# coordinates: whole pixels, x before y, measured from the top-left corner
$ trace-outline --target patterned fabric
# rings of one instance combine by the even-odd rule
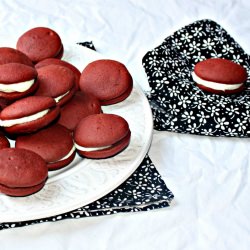
[[[88,48],[94,50],[96,50],[92,41],[85,41],[87,42],[83,42],[77,43],[77,44]]]
[[[167,207],[170,203],[174,196],[170,190],[166,186],[160,175],[153,164],[148,155],[147,154],[143,161],[138,168],[129,179],[122,184],[116,189],[102,198],[88,205],[66,213],[51,217],[46,218],[42,218],[38,220],[20,222],[10,223],[0,223],[0,230],[9,228],[20,227],[45,222],[52,222],[66,219],[87,217],[114,214],[120,212],[130,212],[147,211],[149,210]]]
[[[236,95],[219,95],[206,93],[199,89],[192,80],[191,73],[196,63],[205,59],[213,57],[218,57],[232,60],[244,66],[250,76],[250,58],[233,38],[218,24],[210,20],[200,20],[189,25],[177,31],[172,35],[166,38],[162,44],[145,55],[142,61],[151,87],[151,92],[148,97],[153,111],[155,129],[183,133],[214,136],[250,137],[250,78],[248,77],[246,90],[240,94]]]
[[[5,229],[25,226],[45,222],[53,222],[65,219],[75,218],[76,219],[86,217],[105,215],[114,214],[120,212],[131,212],[146,211],[160,208],[169,207],[171,200],[175,197],[167,187],[148,155],[147,154],[140,165],[130,178],[123,183],[119,187],[102,198],[88,205],[66,213],[51,217],[46,218],[42,218],[38,220],[26,221],[11,223],[0,223],[0,230]],[[77,44],[96,50],[92,42],[77,43]]]

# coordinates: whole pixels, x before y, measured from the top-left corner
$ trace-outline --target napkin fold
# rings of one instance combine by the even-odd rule
[[[0,223],[0,230],[4,229],[13,228],[36,224],[38,223],[59,221],[65,219],[75,219],[94,216],[108,215],[123,212],[131,212],[146,211],[161,208],[168,207],[174,196],[172,192],[167,187],[161,176],[147,154],[144,159],[134,173],[122,184],[117,188],[102,198],[86,206],[81,207],[72,211],[54,216],[45,218],[41,218],[37,220],[33,220],[7,223]],[[77,43],[91,49],[95,49],[92,42]]]
[[[220,25],[213,21],[205,19],[197,21],[180,29],[165,39],[161,45],[150,51],[143,57],[142,61],[151,89],[148,99],[151,105],[154,119],[154,128],[157,130],[163,130],[182,133],[187,133],[199,135],[216,136],[241,137],[250,137],[250,58],[239,45]],[[247,70],[248,75],[248,79],[246,83],[247,89],[238,95],[217,95],[204,92],[196,86],[192,79],[191,74],[196,63],[205,59],[214,57],[218,57],[228,59],[240,64]]]

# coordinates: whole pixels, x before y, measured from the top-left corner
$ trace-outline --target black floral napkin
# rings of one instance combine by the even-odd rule
[[[41,218],[37,220],[6,223],[0,223],[0,230],[10,228],[20,227],[45,222],[52,222],[62,220],[64,219],[88,217],[113,214],[120,212],[131,212],[144,211],[161,208],[168,207],[171,201],[174,197],[171,191],[167,187],[148,155],[146,155],[143,161],[134,173],[126,181],[113,191],[100,199],[86,206],[84,206],[69,212],[46,218]],[[91,49],[95,49],[92,42],[78,43]]]
[[[154,120],[154,129],[201,135],[217,136],[246,137],[250,137],[250,78],[248,77],[246,90],[240,94],[236,95],[219,95],[206,93],[199,89],[192,80],[191,73],[196,63],[207,58],[218,57],[229,59],[244,66],[250,77],[250,58],[233,38],[219,25],[213,21],[209,20],[200,20],[184,27],[165,39],[162,44],[146,54],[143,59],[142,62],[146,72],[151,89],[151,93],[148,97],[152,108]]]

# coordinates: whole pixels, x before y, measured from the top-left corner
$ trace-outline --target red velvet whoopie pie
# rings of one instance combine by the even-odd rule
[[[86,66],[81,75],[80,79],[79,84],[81,91],[93,94],[99,99],[102,105],[109,105],[117,103],[122,101],[127,98],[130,94],[132,90],[133,86],[133,81],[132,77],[126,67],[121,63],[117,61],[113,60],[98,60],[93,62],[92,62]]]
[[[70,130],[73,131],[76,127],[80,121],[80,120],[89,115],[96,114],[98,114],[102,112],[100,103],[98,99],[93,95],[88,93],[80,92],[82,91],[77,91],[69,102],[68,102],[62,107],[61,108],[61,113],[59,118],[58,123],[64,126]]]
[[[37,69],[38,75],[37,81],[39,86],[36,92],[35,93],[36,96],[48,96],[54,98],[54,99],[59,106],[63,105],[71,99],[74,94],[76,90],[75,85],[75,77],[73,72],[69,69],[63,66],[57,65],[49,65]]]
[[[18,40],[16,46],[17,49],[25,54],[31,59],[33,63],[36,63],[47,58],[61,58],[63,54],[63,46],[60,38],[58,34],[53,30],[49,28],[45,27],[37,27],[32,29],[31,29],[24,33]]]
[[[128,146],[130,141],[131,133],[129,126],[126,120],[120,116],[112,114],[95,114],[82,119],[76,128],[74,132],[74,140],[77,151],[80,155],[89,158],[97,159],[106,158],[116,155]]]
[[[37,96],[30,96],[16,101],[5,108],[1,111],[0,116],[0,126],[4,127],[5,131],[10,134],[29,133],[34,132],[46,126],[56,119],[60,112],[60,110],[53,98],[49,97]]]
[[[75,77],[75,83],[77,91],[79,88],[79,81],[81,73],[75,66],[66,61],[55,58],[48,58],[38,62],[35,66],[35,68],[38,69],[45,66],[51,65],[51,64],[64,66],[65,67],[69,69],[73,72]]]
[[[0,47],[0,65],[4,64],[13,63],[18,63],[26,65],[31,67],[35,67],[34,66],[32,62],[25,54],[20,51],[17,50],[13,48],[5,47]]]
[[[194,70],[192,74],[193,79],[196,83],[198,87],[205,91],[210,92],[216,94],[235,94],[240,92],[245,89],[245,84],[244,84],[247,79],[247,73],[244,67],[238,64],[237,64],[230,60],[219,58],[211,58],[200,62],[195,65]]]
[[[15,147],[18,148],[22,148],[33,151],[39,155],[45,160],[47,164],[48,170],[56,170],[66,166],[71,162],[72,162],[75,156],[75,149],[73,139],[70,131],[64,127],[59,124],[55,124],[50,126],[35,133],[29,135],[19,136],[16,138]]]
[[[37,79],[37,73],[36,69],[30,66],[24,64],[16,63],[7,63],[9,64],[4,64],[0,65],[0,98],[2,98],[6,100],[16,100],[29,95],[33,93],[37,88],[38,87],[36,79]]]
[[[48,176],[48,170],[45,162],[40,156],[33,152],[25,149],[8,148],[0,150],[0,192],[7,195],[12,196],[25,196],[30,195],[39,191],[44,186]]]

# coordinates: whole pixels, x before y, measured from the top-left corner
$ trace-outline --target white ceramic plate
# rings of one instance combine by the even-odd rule
[[[153,125],[151,110],[147,100],[140,88],[135,83],[131,95],[124,101],[118,104],[103,107],[103,112],[117,114],[123,117],[128,121],[132,133],[130,145],[124,151],[112,158],[101,160],[93,160],[81,158],[77,155],[74,161],[68,166],[60,170],[49,173],[49,178],[44,188],[39,192],[33,195],[26,197],[13,198],[0,194],[0,222],[13,222],[38,219],[56,215],[67,212],[88,204],[100,198],[113,190],[128,178],[137,168],[143,159],[149,148],[151,142]],[[81,70],[91,61],[103,58],[100,54],[78,45],[65,47],[65,54],[63,59],[73,64]]]

